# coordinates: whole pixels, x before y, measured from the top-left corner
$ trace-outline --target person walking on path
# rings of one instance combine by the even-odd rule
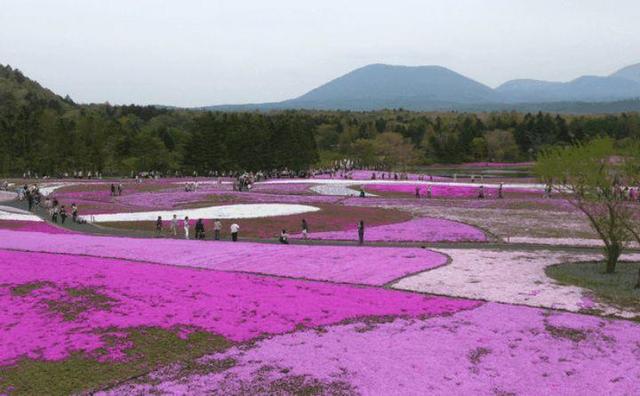
[[[358,231],[359,245],[363,245],[364,243],[364,233],[365,229],[364,222],[363,220],[360,220],[357,227]]]
[[[202,219],[198,219],[195,226],[195,235],[196,239],[200,240],[204,240],[205,238],[204,224]]]
[[[217,218],[214,222],[214,240],[220,240],[222,227],[222,224]]]
[[[427,194],[426,196],[429,200],[432,196],[432,187],[433,186],[429,185],[427,187]]]
[[[60,209],[60,212],[61,224],[64,224],[66,220],[67,216],[66,208],[63,204]]]
[[[30,190],[26,190],[26,196],[28,204],[28,210],[31,211],[32,211],[33,206],[34,202],[34,198],[33,195]]]
[[[58,222],[59,207],[56,204],[52,209],[52,222],[57,224]]]
[[[160,235],[162,231],[162,217],[160,216],[158,216],[156,222],[156,227],[155,232],[156,230],[156,235]]]
[[[484,186],[482,185],[480,185],[478,192],[478,199],[483,199],[485,198],[484,191]]]
[[[499,184],[498,193],[498,199],[503,199],[503,183],[501,183]]]
[[[115,196],[116,194],[116,188],[114,184],[112,183],[110,187],[111,191],[111,196]]]
[[[72,221],[75,223],[77,223],[78,219],[78,208],[76,204],[74,203],[72,203],[71,208],[72,217]]]
[[[185,237],[185,239],[189,240],[189,219],[186,215],[183,221],[183,225]]]
[[[302,222],[302,231],[303,239],[306,240],[308,239],[308,234],[309,230],[307,221],[305,220],[307,219],[303,219]]]
[[[122,183],[119,183],[117,187],[117,195],[120,196],[122,195],[122,192],[123,188]]]
[[[235,242],[238,240],[238,233],[240,228],[238,224],[234,223],[230,226],[231,235],[232,237],[232,241]]]
[[[178,221],[176,213],[175,215],[174,213],[171,221],[170,230],[173,235],[173,236],[177,236]]]
[[[419,186],[416,186],[415,189],[415,196],[416,198],[420,198],[420,190]]]
[[[280,234],[279,241],[279,242],[283,244],[289,244],[288,239],[288,234],[286,230],[284,229],[283,228]]]

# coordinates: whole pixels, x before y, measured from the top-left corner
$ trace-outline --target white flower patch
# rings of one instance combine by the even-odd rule
[[[533,238],[545,238],[554,239],[558,237],[577,239],[594,239],[584,237],[594,234],[586,218],[573,212],[545,210],[523,209],[506,209],[447,207],[440,205],[427,205],[415,206],[405,206],[405,209],[419,216],[434,217],[466,223],[485,229],[502,238],[514,242],[516,237]],[[383,208],[388,207],[381,204]]]
[[[82,184],[80,183],[56,183],[52,184],[48,184],[40,186],[39,187],[39,191],[41,195],[46,196],[50,195],[52,193],[56,190],[60,188],[77,184]]]
[[[15,210],[11,210],[3,208],[4,209],[0,209],[0,220],[19,221],[24,221],[39,222],[44,220],[26,211]]]
[[[432,249],[450,256],[452,260],[450,264],[399,280],[393,284],[393,288],[506,303],[567,310],[577,312],[582,309],[589,308],[601,310],[605,314],[610,314],[622,317],[635,317],[635,313],[620,310],[614,307],[591,301],[588,296],[590,291],[579,287],[563,285],[546,276],[544,269],[549,265],[571,262],[601,260],[603,255],[544,251],[503,251],[475,249]],[[640,260],[640,254],[631,254],[622,256],[622,260]]]
[[[114,222],[137,221],[154,221],[160,216],[165,220],[170,220],[175,213],[180,220],[187,216],[191,219],[225,219],[256,218],[291,215],[319,211],[320,209],[314,206],[293,204],[238,204],[234,205],[215,206],[202,208],[184,209],[179,209],[168,211],[157,211],[105,214],[98,214],[90,216],[88,220],[92,222]]]
[[[566,238],[547,238],[525,237],[513,237],[507,238],[507,242],[512,243],[537,244],[542,245],[565,246],[597,247],[603,247],[604,245],[603,241],[599,239]],[[629,245],[632,247],[638,247],[637,243],[634,242]]]
[[[316,186],[309,188],[313,191],[322,195],[339,196],[359,196],[360,192],[351,188],[347,187],[347,185],[341,184],[321,184],[323,185]],[[376,197],[377,195],[369,193],[365,193],[367,197]]]

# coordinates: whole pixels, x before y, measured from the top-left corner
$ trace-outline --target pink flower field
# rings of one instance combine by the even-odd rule
[[[3,229],[17,231],[35,232],[51,234],[72,234],[75,232],[59,227],[57,227],[45,222],[24,221],[10,220],[0,220],[0,229]]]
[[[283,179],[256,185],[252,192],[233,191],[230,184],[200,177],[197,192],[185,192],[181,184],[190,179],[145,180],[142,184],[126,183],[123,196],[110,196],[109,181],[46,183],[50,193],[64,204],[79,203],[80,215],[92,215],[96,223],[53,225],[42,208],[27,213],[25,204],[6,194],[0,226],[0,395],[41,394],[160,395],[308,395],[635,395],[640,381],[640,307],[631,299],[615,300],[587,284],[564,282],[559,269],[597,268],[603,253],[583,243],[590,234],[577,210],[560,197],[543,198],[538,184],[507,185],[504,199],[495,199],[496,188],[485,187],[486,200],[476,200],[479,185],[447,183],[432,184],[432,199],[413,199],[417,183],[424,198],[426,183],[416,181],[390,182],[370,181],[370,171],[359,171],[352,180]],[[191,241],[185,239],[181,220],[175,236],[164,212],[160,230],[155,230],[155,219],[161,211],[191,214]],[[620,273],[637,269],[640,251],[624,251]],[[220,241],[212,241],[213,220],[226,210]],[[207,240],[194,240],[195,221],[202,216]],[[358,246],[357,220],[365,220],[364,246]],[[230,242],[230,225],[240,223],[240,241]],[[290,231],[290,244],[277,243],[281,229]],[[308,240],[301,239],[302,218],[309,226]],[[360,186],[378,196],[357,197]],[[553,249],[540,246],[541,241],[556,245]],[[306,206],[297,213],[292,205]]]
[[[97,237],[85,235],[49,235],[45,238],[39,233],[22,232],[18,237],[10,231],[0,229],[0,248],[42,252],[124,259],[218,270],[255,273],[338,282],[373,285],[381,285],[410,274],[438,267],[446,263],[446,256],[429,250],[414,248],[312,246],[306,245],[288,246],[253,243],[212,242],[114,237]]]
[[[235,360],[235,366],[226,371],[176,377],[179,367],[150,374],[145,380],[123,385],[105,394],[199,394],[211,389],[224,389],[233,394],[260,393],[289,378],[300,378],[327,391],[341,389],[353,394],[449,395],[453,394],[514,395],[559,394],[567,395],[606,394],[631,395],[637,393],[640,376],[640,325],[629,322],[613,321],[582,315],[549,312],[538,309],[488,303],[472,310],[460,311],[451,316],[401,320],[373,325],[353,324],[331,326],[324,332],[305,331],[273,337],[259,342],[250,350],[236,349],[202,358],[203,362]]]
[[[431,218],[418,218],[406,222],[370,227],[365,229],[365,240],[373,242],[457,242],[467,241],[482,242],[487,241],[487,237],[482,231],[475,227],[461,223],[447,220]],[[344,231],[311,233],[308,238],[323,240],[356,240],[358,237],[356,225],[354,224],[352,229]],[[301,238],[301,235],[295,235],[294,238]]]
[[[432,187],[432,198],[478,198],[480,183],[476,186],[459,185],[442,185],[434,184]],[[419,187],[421,197],[427,197],[427,187],[424,185],[400,184],[366,184],[364,190],[374,193],[387,193],[415,195],[416,187]],[[518,189],[505,187],[503,190],[504,195],[513,194],[534,194],[541,195],[541,191],[536,190]],[[484,190],[485,198],[495,198],[498,194],[497,187],[492,187],[484,185]]]
[[[22,357],[49,360],[63,359],[75,351],[89,352],[105,347],[101,337],[127,328],[148,327],[200,329],[217,334],[234,341],[245,341],[266,334],[286,333],[300,326],[314,327],[374,316],[420,317],[446,314],[478,306],[477,302],[439,297],[428,297],[410,293],[315,282],[268,278],[252,275],[174,267],[91,257],[5,251],[0,251],[0,330],[0,365],[10,364]],[[118,351],[113,351],[109,358],[118,358]]]

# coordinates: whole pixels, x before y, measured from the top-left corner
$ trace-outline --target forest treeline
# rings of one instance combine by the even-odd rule
[[[519,161],[535,159],[537,153],[549,146],[589,140],[595,137],[608,136],[620,141],[640,137],[640,116],[636,113],[578,116],[543,113],[525,114],[514,112],[474,113],[426,113],[405,111],[401,109],[369,112],[327,111],[283,111],[268,113],[229,113],[165,108],[152,106],[114,106],[107,104],[79,105],[44,88],[9,66],[0,66],[0,175],[20,175],[27,170],[53,176],[76,170],[98,171],[106,175],[127,175],[134,172],[155,170],[168,173],[197,171],[202,174],[212,170],[267,170],[281,168],[296,170],[328,166],[338,159],[350,158],[365,166],[405,168],[420,164],[474,161]]]

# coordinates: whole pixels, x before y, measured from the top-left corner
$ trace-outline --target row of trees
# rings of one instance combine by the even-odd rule
[[[0,175],[21,174],[26,170],[51,175],[77,170],[98,171],[107,174],[128,174],[132,171],[190,172],[195,171],[287,168],[300,170],[315,165],[325,166],[343,158],[351,158],[361,165],[404,168],[419,164],[473,161],[512,161],[531,160],[548,147],[589,140],[606,135],[618,141],[640,137],[640,114],[628,114],[597,116],[582,116],[539,114],[523,114],[512,112],[469,114],[461,113],[426,113],[391,110],[368,112],[328,111],[290,111],[267,113],[225,113],[193,111],[145,106],[78,105],[69,98],[62,98],[9,67],[0,66]]]
[[[0,67],[0,175],[20,175],[27,170],[40,175],[57,175],[76,170],[97,171],[107,175],[126,175],[133,172],[154,170],[167,173],[218,170],[268,170],[276,168],[306,169],[319,160],[314,138],[315,125],[310,116],[302,113],[287,112],[271,115],[214,113],[175,110],[146,106],[77,105],[67,98],[63,99],[8,67]]]
[[[604,136],[612,137],[617,140],[640,138],[640,114],[629,114],[593,116],[552,115],[543,113],[523,114],[510,112],[477,114],[451,113],[414,113],[397,110],[362,113],[344,112],[319,114],[315,116],[320,122],[316,136],[322,158],[337,154],[359,157],[366,163],[371,161],[371,156],[362,154],[362,145],[374,144],[379,135],[385,133],[398,133],[413,149],[412,158],[419,163],[452,163],[468,161],[517,161],[534,160],[538,153],[554,145],[565,145]]]

